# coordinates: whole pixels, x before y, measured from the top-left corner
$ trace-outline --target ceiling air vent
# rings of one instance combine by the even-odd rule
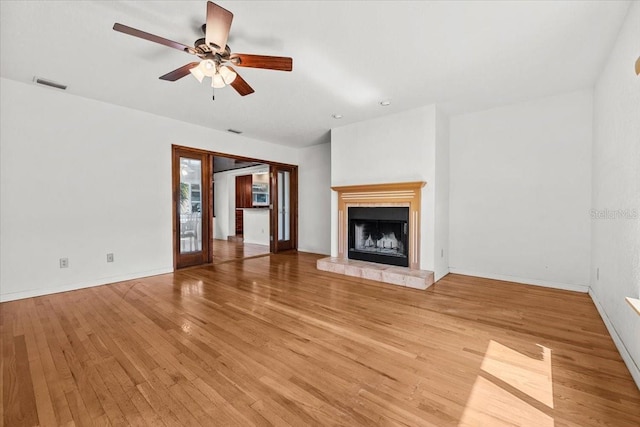
[[[66,90],[67,86],[59,83],[53,82],[53,81],[42,78],[35,76],[33,80],[35,83],[55,88],[57,89]]]
[[[241,131],[234,129],[227,129],[228,132],[236,134],[242,134],[242,131]]]

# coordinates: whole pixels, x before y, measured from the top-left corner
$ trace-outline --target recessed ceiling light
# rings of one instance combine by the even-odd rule
[[[382,106],[388,106],[392,103],[391,102],[390,100],[383,100],[378,103]]]
[[[332,117],[335,119],[340,119],[344,117],[340,114],[332,114]]]

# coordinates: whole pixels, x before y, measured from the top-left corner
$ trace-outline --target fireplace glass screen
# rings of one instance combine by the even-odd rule
[[[348,258],[400,266],[408,266],[408,225],[409,207],[350,207],[348,211],[349,227],[349,245]]]

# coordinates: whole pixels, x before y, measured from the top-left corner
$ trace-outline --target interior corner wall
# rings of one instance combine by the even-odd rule
[[[298,251],[309,252],[328,255],[331,250],[331,164],[331,143],[327,143],[299,149],[299,171],[298,178],[299,196]]]
[[[298,164],[298,150],[178,121],[135,110],[84,98],[53,89],[1,78],[0,83],[0,289],[0,300],[4,301],[69,290],[172,271],[171,145],[175,144],[270,161],[292,164]],[[59,269],[59,258],[69,258],[69,268]],[[115,262],[107,264],[105,255],[114,252]]]
[[[640,298],[640,76],[634,75],[633,66],[640,52],[640,3],[635,2],[631,6],[612,51],[596,84],[594,92],[594,126],[591,235],[592,239],[591,278],[591,295],[636,383],[640,388],[640,317],[625,301],[625,297]]]
[[[592,119],[592,90],[583,90],[571,93],[478,112],[450,117],[450,272],[587,292],[589,282]]]
[[[332,129],[331,136],[331,186],[337,186],[402,182],[427,181],[426,186],[422,189],[421,242],[420,269],[434,271],[435,233],[436,161],[435,157],[436,133],[436,105],[431,105],[370,120],[355,123]],[[332,256],[337,256],[337,197],[333,191],[331,218],[331,242]]]
[[[439,109],[436,109],[436,132],[435,155],[436,160],[435,165],[435,181],[437,182],[435,198],[435,230],[434,239],[435,243],[434,278],[437,281],[449,273],[449,238],[450,192],[449,188],[450,174],[449,120],[448,116]]]
[[[235,236],[236,192],[235,177],[240,176],[264,172],[269,173],[269,165],[260,165],[251,167],[215,173],[214,178],[214,238],[225,240],[230,236]]]

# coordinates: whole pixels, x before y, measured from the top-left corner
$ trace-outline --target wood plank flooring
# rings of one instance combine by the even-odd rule
[[[259,256],[267,255],[270,253],[270,249],[268,245],[263,245],[244,243],[241,241],[236,241],[212,239],[213,264],[217,264],[254,257]]]
[[[160,276],[1,304],[0,418],[5,426],[62,425],[142,425],[157,426],[279,425],[537,426],[640,426],[640,394],[588,295],[450,274],[425,292],[317,271],[317,255],[289,253],[223,263]]]

